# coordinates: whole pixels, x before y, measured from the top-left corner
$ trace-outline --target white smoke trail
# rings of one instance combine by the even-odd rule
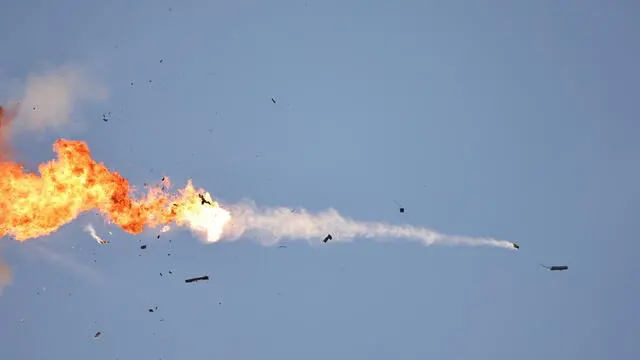
[[[204,235],[208,243],[223,240],[233,241],[243,237],[247,237],[256,239],[265,245],[274,245],[283,240],[303,239],[307,240],[323,238],[330,233],[333,237],[333,241],[350,241],[356,238],[395,239],[404,239],[418,241],[426,245],[432,245],[437,243],[455,245],[475,245],[492,246],[513,249],[513,244],[507,241],[485,238],[445,235],[429,229],[406,225],[396,225],[378,222],[360,222],[342,216],[335,209],[330,209],[314,214],[303,209],[295,211],[287,207],[264,208],[258,208],[253,201],[246,201],[238,204],[230,205],[223,207],[212,207],[196,216],[186,216],[190,220],[186,225],[195,232]],[[198,218],[198,221],[191,220]]]
[[[89,233],[92,238],[99,244],[106,244],[109,242],[108,241],[101,238],[96,232],[92,224],[88,224],[84,229],[87,233]]]

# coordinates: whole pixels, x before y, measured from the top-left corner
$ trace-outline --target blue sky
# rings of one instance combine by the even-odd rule
[[[73,107],[74,126],[15,136],[19,159],[31,168],[52,158],[51,144],[60,137],[87,141],[95,157],[139,186],[168,174],[180,186],[189,178],[226,203],[249,197],[261,205],[303,207],[315,212],[332,206],[349,218],[430,227],[447,234],[494,237],[520,243],[521,252],[489,247],[425,246],[406,241],[380,242],[365,240],[323,246],[300,241],[281,249],[246,240],[206,246],[183,229],[157,240],[153,232],[135,237],[102,223],[94,214],[86,214],[49,237],[19,243],[7,238],[0,240],[0,255],[11,269],[13,279],[0,296],[0,359],[135,359],[327,359],[426,359],[637,358],[640,317],[635,309],[640,295],[635,259],[640,248],[635,238],[638,210],[637,123],[640,46],[637,41],[639,7],[632,2],[472,1],[331,1],[315,2],[111,1],[26,1],[0,5],[1,101],[9,100],[12,89],[32,75],[60,67],[81,68],[109,92],[101,101],[78,101]],[[89,222],[112,243],[100,247],[81,229]],[[538,263],[570,265],[568,272],[552,273],[539,267]],[[210,274],[210,282],[184,284],[185,277]],[[406,206],[406,214],[399,214],[394,199]]]

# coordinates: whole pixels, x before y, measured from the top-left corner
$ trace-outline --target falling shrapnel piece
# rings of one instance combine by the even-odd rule
[[[207,204],[213,206],[213,205],[210,201],[206,200],[203,194],[198,194],[198,195],[201,200],[201,205]]]
[[[514,243],[512,243],[513,248],[515,249],[519,249],[520,247],[518,244]]]
[[[327,243],[328,241],[333,239],[332,235],[330,234],[329,234],[323,239],[323,243]]]
[[[276,104],[276,100],[273,98],[271,98],[271,101],[275,104]]]
[[[545,268],[550,270],[551,271],[561,271],[568,270],[568,266],[546,266],[541,264],[541,266]]]
[[[202,276],[188,279],[185,280],[185,283],[197,282],[198,281],[205,280],[209,280],[209,276],[205,275],[206,276]]]
[[[94,338],[97,338],[101,336],[101,332],[96,332],[94,336]]]
[[[139,247],[141,248],[139,249],[145,250],[143,249],[147,249],[147,245],[143,245]]]

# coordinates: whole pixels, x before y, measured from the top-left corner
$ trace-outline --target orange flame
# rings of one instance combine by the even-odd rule
[[[51,234],[83,213],[95,208],[129,234],[138,234],[148,227],[154,227],[176,221],[180,224],[184,218],[191,215],[195,206],[200,204],[198,193],[190,181],[178,194],[167,194],[157,187],[151,187],[144,199],[133,199],[130,195],[131,189],[127,180],[118,173],[110,171],[104,164],[92,160],[87,144],[81,141],[59,139],[53,144],[53,149],[58,155],[58,159],[39,165],[39,175],[25,172],[21,165],[11,162],[0,162],[0,236],[13,235],[16,240],[23,241]],[[162,182],[168,186],[168,179]]]

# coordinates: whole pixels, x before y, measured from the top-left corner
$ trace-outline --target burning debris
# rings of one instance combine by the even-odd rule
[[[330,234],[329,234],[323,239],[323,243],[327,243],[328,241],[333,239],[332,235]]]
[[[84,230],[90,234],[90,235],[97,243],[102,245],[107,244],[110,242],[106,240],[105,240],[98,235],[97,234],[92,224],[87,224],[89,225],[85,226]]]
[[[185,280],[185,283],[189,283],[196,282],[204,280],[209,280],[209,276],[205,275],[205,276],[196,277],[188,279]]]

